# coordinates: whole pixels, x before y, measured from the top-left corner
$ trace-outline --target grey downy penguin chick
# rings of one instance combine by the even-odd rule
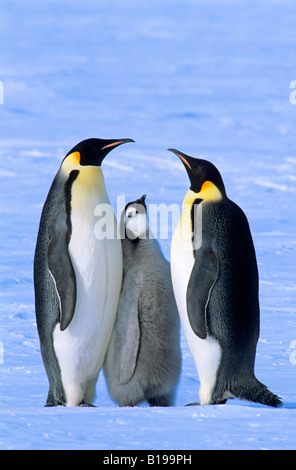
[[[175,397],[175,393],[181,370],[180,328],[178,312],[173,291],[170,273],[170,265],[164,256],[156,239],[149,237],[149,221],[145,202],[146,194],[139,199],[127,204],[121,216],[121,228],[123,259],[123,280],[116,320],[104,364],[104,372],[110,397],[121,406],[134,406],[146,400],[152,406],[173,406]]]

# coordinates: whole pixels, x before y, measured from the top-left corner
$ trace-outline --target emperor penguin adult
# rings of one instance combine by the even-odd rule
[[[243,211],[227,197],[223,180],[217,168],[210,161],[194,158],[174,149],[169,149],[181,159],[190,179],[190,188],[185,196],[180,219],[173,236],[171,248],[171,270],[173,286],[184,333],[198,372],[200,384],[199,394],[200,404],[214,404],[225,403],[227,399],[234,397],[275,407],[282,405],[278,396],[272,393],[255,377],[254,368],[257,342],[259,337],[259,322],[258,275],[256,256],[248,221]]]
[[[170,406],[174,404],[176,388],[178,383],[181,369],[180,328],[180,321],[172,287],[169,263],[164,256],[158,242],[154,237],[150,228],[144,194],[141,198],[127,204],[121,216],[121,228],[123,259],[123,279],[116,321],[108,348],[104,365],[104,374],[111,398],[121,406],[134,406],[146,400],[150,406]]]
[[[91,406],[95,398],[96,382],[104,360],[105,354],[115,319],[122,280],[122,253],[120,240],[115,232],[113,237],[105,237],[96,235],[96,224],[95,209],[102,203],[107,210],[106,222],[111,224],[116,232],[116,220],[106,190],[101,165],[107,154],[116,147],[127,142],[134,142],[130,139],[122,139],[110,140],[93,138],[82,141],[69,151],[63,160],[50,188],[41,216],[34,260],[34,279],[36,318],[42,356],[49,383],[49,389],[46,406]]]

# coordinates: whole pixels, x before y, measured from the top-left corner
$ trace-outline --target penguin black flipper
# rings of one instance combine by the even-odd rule
[[[60,322],[60,330],[65,330],[72,320],[76,304],[76,279],[74,270],[68,250],[68,247],[71,236],[70,203],[70,193],[72,184],[79,172],[75,170],[71,173],[66,181],[64,175],[58,172],[52,184],[42,212],[35,253],[34,262],[34,278],[35,292],[36,314],[37,323],[39,334],[44,342],[48,334],[48,327],[51,332],[56,323]],[[57,303],[57,307],[51,307],[51,302]],[[50,296],[55,295],[55,300]]]
[[[74,269],[68,251],[68,246],[65,233],[57,230],[54,235],[48,250],[48,268],[55,284],[55,288],[59,299],[60,307],[60,328],[62,332],[67,328],[72,320],[74,314],[76,303],[76,279]]]
[[[187,300],[187,312],[190,324],[195,334],[201,339],[206,339],[207,335],[206,322],[206,315],[207,307],[211,292],[217,278],[219,270],[219,264],[218,259],[214,252],[209,248],[200,247],[196,253],[196,259],[191,274],[187,289],[186,302]]]
[[[60,306],[60,328],[62,332],[67,328],[72,320],[75,311],[77,290],[76,285],[76,276],[68,250],[69,241],[71,237],[70,204],[71,197],[70,196],[72,184],[79,174],[79,170],[73,170],[70,174],[65,186],[66,198],[66,205],[65,210],[66,214],[55,211],[60,208],[53,205],[52,209],[55,217],[55,224],[52,224],[49,236],[50,240],[47,253],[47,261],[49,271],[54,282]]]

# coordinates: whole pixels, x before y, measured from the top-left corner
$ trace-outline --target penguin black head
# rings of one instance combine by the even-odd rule
[[[135,206],[136,208],[137,213],[146,213],[147,211],[147,207],[145,202],[146,198],[146,194],[144,194],[138,199],[134,201],[127,203],[125,207],[125,212],[126,212],[129,206]]]
[[[191,185],[190,188],[193,192],[197,193],[201,193],[202,189],[206,189],[207,184],[204,183],[210,183],[217,188],[222,197],[226,195],[225,187],[221,176],[217,168],[210,162],[206,160],[194,158],[174,149],[167,149],[176,154],[180,158],[184,165],[190,180]]]
[[[134,142],[134,140],[126,138],[124,139],[105,139],[91,138],[82,141],[75,146],[67,153],[66,157],[73,153],[79,153],[79,161],[80,165],[84,166],[89,165],[96,166],[100,166],[103,160],[110,151],[121,144],[130,142]]]

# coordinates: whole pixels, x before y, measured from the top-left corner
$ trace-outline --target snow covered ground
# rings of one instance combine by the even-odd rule
[[[0,104],[0,443],[0,449],[296,449],[296,362],[295,275],[296,253],[295,223],[296,173],[296,105],[292,104],[290,82],[296,79],[295,56],[296,38],[295,29],[296,3],[292,0],[139,0],[76,0],[27,1],[2,0],[0,14],[0,79],[3,84],[4,104]],[[197,398],[198,380],[192,359],[182,335],[183,368],[175,407],[170,409],[141,407],[120,409],[109,398],[102,375],[98,382],[96,408],[43,408],[47,392],[47,381],[40,355],[34,310],[32,263],[41,209],[53,178],[65,153],[75,144],[88,137],[116,138],[131,137],[137,142],[116,149],[103,164],[107,188],[114,206],[118,195],[124,195],[128,202],[146,193],[148,203],[181,203],[188,185],[186,173],[176,157],[165,149],[174,147],[192,155],[201,154],[218,166],[223,176],[229,197],[239,204],[248,216],[256,247],[260,276],[261,332],[257,354],[256,371],[257,377],[284,400],[284,408],[276,409],[234,400],[220,406],[183,407]],[[170,257],[171,226],[168,239],[160,240],[165,256]]]

